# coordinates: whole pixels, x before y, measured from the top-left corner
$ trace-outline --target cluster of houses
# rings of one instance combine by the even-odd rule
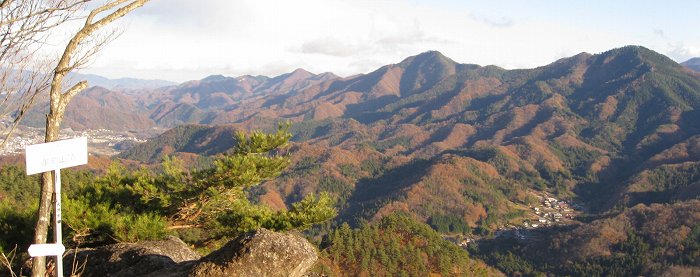
[[[544,195],[538,195],[540,201],[540,205],[531,208],[535,217],[533,220],[524,222],[522,227],[529,228],[537,228],[539,227],[556,225],[573,219],[575,215],[575,211],[568,202],[560,200],[550,196]]]
[[[19,130],[19,127],[14,136],[10,137],[7,141],[4,147],[0,148],[0,155],[12,155],[16,154],[23,153],[26,147],[26,146],[42,142],[44,137],[42,133],[36,132]]]
[[[144,138],[140,138],[133,134],[126,132],[120,132],[104,129],[76,131],[69,128],[61,130],[61,138],[83,137],[88,137],[90,146],[90,152],[108,155],[111,155],[119,153],[114,148],[116,144],[126,141],[130,141],[134,143],[140,143],[146,141]],[[5,147],[0,149],[0,155],[12,155],[24,152],[26,146],[43,142],[44,134],[43,129],[37,128],[32,128],[21,126],[15,132],[7,141]]]
[[[467,247],[469,243],[470,243],[474,240],[471,238],[466,237],[468,238],[464,238],[458,241],[457,245],[461,247]]]
[[[119,153],[121,149],[115,149],[119,143],[129,142],[133,145],[139,143],[145,142],[146,139],[137,137],[133,134],[126,132],[120,132],[104,129],[93,129],[95,130],[73,131],[64,132],[69,136],[78,137],[83,136],[89,138],[89,143],[91,148],[90,151],[94,153],[111,156]]]
[[[535,205],[530,206],[530,212],[526,217],[529,219],[524,220],[522,225],[512,223],[508,223],[500,227],[494,232],[494,236],[504,238],[510,237],[519,240],[542,240],[543,233],[536,229],[542,227],[571,224],[575,217],[580,214],[583,207],[566,201],[557,199],[543,192],[533,192],[538,198],[540,202]],[[448,239],[459,246],[466,247],[475,239],[461,236]]]
[[[461,247],[466,248],[469,244],[470,243],[474,241],[474,239],[469,237],[461,236],[443,236],[445,239]]]

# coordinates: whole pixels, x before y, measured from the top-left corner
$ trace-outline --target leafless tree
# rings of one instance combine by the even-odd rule
[[[42,46],[45,40],[52,34],[51,30],[69,21],[79,18],[77,14],[89,0],[0,0],[0,118],[4,119],[10,115],[11,122],[3,132],[4,138],[0,144],[0,149],[4,146],[8,139],[38,95],[48,89],[51,80],[50,67],[56,62],[38,57],[37,52]]]
[[[50,109],[46,119],[45,142],[52,142],[59,138],[60,125],[63,119],[67,105],[75,95],[87,87],[87,81],[81,81],[66,90],[63,88],[65,76],[72,71],[84,65],[108,42],[114,37],[115,32],[100,35],[100,29],[137,8],[142,6],[150,0],[111,0],[90,11],[86,17],[84,23],[75,33],[66,46],[52,73],[49,95],[50,99]],[[42,173],[42,183],[41,196],[39,204],[38,219],[35,229],[34,243],[46,243],[51,210],[52,196],[54,192],[53,173]],[[39,259],[35,258],[33,263],[32,276],[43,276],[45,269],[45,259]]]

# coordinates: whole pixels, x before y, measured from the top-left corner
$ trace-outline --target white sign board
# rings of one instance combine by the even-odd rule
[[[61,244],[54,243],[52,244],[33,244],[29,246],[28,252],[31,257],[46,256],[62,256],[65,251],[65,246]]]
[[[28,175],[81,165],[86,164],[88,160],[87,141],[87,137],[80,137],[78,138],[63,140],[40,144],[30,145],[25,148],[26,159],[26,170]]]

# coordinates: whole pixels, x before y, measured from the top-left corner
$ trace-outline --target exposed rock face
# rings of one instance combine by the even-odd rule
[[[69,276],[72,265],[74,256],[79,264],[86,261],[85,269],[82,276],[143,276],[152,272],[165,268],[175,266],[179,263],[199,259],[201,256],[189,248],[186,244],[176,237],[170,237],[161,241],[148,241],[136,243],[121,243],[102,247],[94,249],[89,249],[79,250],[76,256],[74,252],[69,252],[64,259],[64,275]]]
[[[208,276],[288,276],[301,277],[314,264],[318,257],[316,249],[304,238],[293,234],[272,232],[264,229],[260,229],[242,236],[228,243],[223,247],[198,261],[184,263],[176,267],[167,268],[153,273],[152,276],[166,276],[170,277],[191,276],[201,277]]]
[[[298,235],[286,233],[279,233],[261,229],[241,236],[231,241],[220,249],[203,258],[191,250],[185,243],[174,237],[170,237],[163,241],[154,241],[135,243],[122,243],[94,249],[82,250],[78,252],[77,259],[81,262],[87,260],[86,268],[82,276],[129,276],[187,277],[194,276],[301,276],[316,262],[318,256],[317,250],[305,239]],[[73,260],[73,254],[69,253],[64,262],[67,268],[67,277]]]

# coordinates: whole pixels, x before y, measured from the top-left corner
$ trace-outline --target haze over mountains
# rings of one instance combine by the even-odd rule
[[[86,80],[92,86],[100,86],[108,89],[121,90],[150,89],[174,85],[178,83],[164,80],[148,80],[133,78],[124,78],[112,79],[93,74],[70,73],[68,77],[69,79],[78,80]]]

